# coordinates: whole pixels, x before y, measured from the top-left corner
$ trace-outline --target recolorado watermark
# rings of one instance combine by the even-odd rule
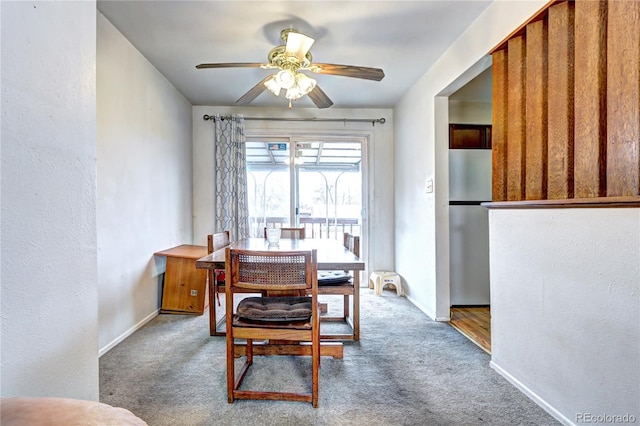
[[[621,414],[617,415],[605,414],[579,413],[576,413],[576,423],[580,423],[589,424],[593,423],[600,424],[615,424],[634,423],[638,422],[636,416],[629,414]]]

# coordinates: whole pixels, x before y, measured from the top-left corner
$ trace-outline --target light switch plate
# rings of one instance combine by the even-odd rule
[[[433,179],[429,178],[427,178],[425,182],[424,188],[424,192],[427,193],[433,193]]]

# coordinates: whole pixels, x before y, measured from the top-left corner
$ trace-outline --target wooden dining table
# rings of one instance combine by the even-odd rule
[[[353,276],[354,294],[354,304],[359,303],[360,272],[365,270],[365,262],[346,248],[340,241],[332,239],[293,239],[281,238],[278,245],[270,245],[265,238],[247,238],[233,242],[228,246],[232,249],[278,251],[307,250],[317,249],[317,270],[351,271]],[[201,258],[196,261],[196,269],[225,269],[225,247]],[[321,349],[322,354],[337,357],[342,354],[342,346],[338,343],[323,342]],[[359,340],[359,310],[354,309],[351,325],[353,329],[354,340]],[[212,309],[209,309],[210,335],[222,334],[216,332],[216,327],[220,325],[213,316]],[[210,303],[214,303],[214,288],[210,284],[209,289]],[[337,350],[333,347],[339,347],[339,355]]]

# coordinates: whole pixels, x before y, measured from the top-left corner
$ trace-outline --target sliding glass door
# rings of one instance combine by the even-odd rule
[[[362,139],[334,138],[247,138],[247,165],[252,236],[262,237],[264,227],[300,226],[305,227],[307,238],[332,238],[341,239],[344,232],[360,235],[362,224],[362,189],[363,175],[362,171],[363,143]]]

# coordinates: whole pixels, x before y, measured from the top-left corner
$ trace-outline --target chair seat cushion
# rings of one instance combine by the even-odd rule
[[[286,322],[308,320],[312,315],[312,301],[311,297],[249,297],[242,300],[237,307],[237,314],[240,318],[253,321],[265,321],[269,322],[280,321]]]
[[[318,286],[329,285],[333,285],[347,283],[351,280],[352,276],[348,273],[343,271],[318,271]]]

